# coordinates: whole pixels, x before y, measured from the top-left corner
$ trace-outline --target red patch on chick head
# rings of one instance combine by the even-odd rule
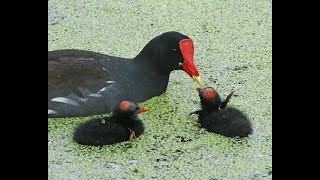
[[[211,88],[206,88],[205,90],[204,88],[203,94],[204,95],[202,95],[204,99],[212,99],[216,97],[217,96],[217,92],[213,89]]]
[[[122,101],[119,106],[120,110],[125,111],[132,105],[132,103],[128,101]]]

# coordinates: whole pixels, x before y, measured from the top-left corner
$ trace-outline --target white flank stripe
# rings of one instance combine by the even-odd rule
[[[79,106],[80,104],[77,102],[71,99],[62,97],[59,97],[51,99],[51,101],[56,102],[58,102],[67,104],[75,106]]]

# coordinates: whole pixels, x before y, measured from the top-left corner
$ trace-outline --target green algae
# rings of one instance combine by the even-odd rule
[[[272,72],[271,1],[170,1],[148,2],[139,0],[134,2],[128,1],[88,1],[82,0],[76,1],[50,0],[48,8],[48,40],[49,50],[68,48],[77,48],[91,50],[111,55],[133,58],[149,40],[163,32],[172,30],[179,31],[190,36],[195,41],[195,61],[205,85],[213,87],[225,98],[233,89],[236,96],[231,99],[230,106],[236,107],[246,113],[252,122],[255,133],[250,137],[241,139],[224,137],[199,128],[196,116],[187,116],[190,112],[199,109],[200,105],[198,96],[195,90],[196,85],[183,71],[175,71],[170,76],[170,80],[166,93],[139,104],[149,106],[150,110],[140,115],[146,127],[145,132],[134,141],[99,147],[95,147],[80,145],[72,141],[72,134],[75,127],[80,123],[94,117],[48,119],[48,179],[209,179],[272,179],[272,95],[271,91],[272,83]]]

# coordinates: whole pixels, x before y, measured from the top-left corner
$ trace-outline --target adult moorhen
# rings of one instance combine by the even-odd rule
[[[48,51],[48,117],[69,117],[86,116],[111,112],[121,101],[126,100],[136,102],[141,102],[153,97],[160,95],[166,90],[169,78],[170,72],[174,70],[184,70],[195,82],[200,83],[200,79],[199,74],[194,64],[194,46],[193,41],[189,37],[178,32],[166,32],[156,37],[149,42],[135,58],[131,59],[111,56],[90,51],[72,49]]]

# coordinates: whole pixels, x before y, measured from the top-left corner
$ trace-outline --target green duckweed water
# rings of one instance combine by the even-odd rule
[[[151,110],[140,115],[145,125],[145,132],[132,142],[127,142],[101,147],[93,147],[80,145],[72,141],[72,134],[75,126],[93,117],[58,119],[48,119],[48,179],[272,179],[272,29],[272,0],[232,0],[222,1],[218,0],[186,1],[169,0],[157,1],[147,1],[139,0],[135,1],[113,0],[109,1],[97,0],[93,1],[85,0],[48,0],[48,40],[49,50],[68,48],[86,49],[111,55],[132,58],[139,52],[150,39],[166,31],[179,31],[191,37],[195,44],[195,62],[205,86],[214,87],[224,99],[232,90],[236,92],[229,105],[237,108],[246,113],[253,125],[255,131],[253,135],[247,138],[229,138],[205,131],[198,126],[196,116],[187,116],[190,112],[199,109],[200,103],[195,87],[198,86],[182,71],[176,71],[171,74],[167,91],[163,94],[140,104],[148,106]]]

